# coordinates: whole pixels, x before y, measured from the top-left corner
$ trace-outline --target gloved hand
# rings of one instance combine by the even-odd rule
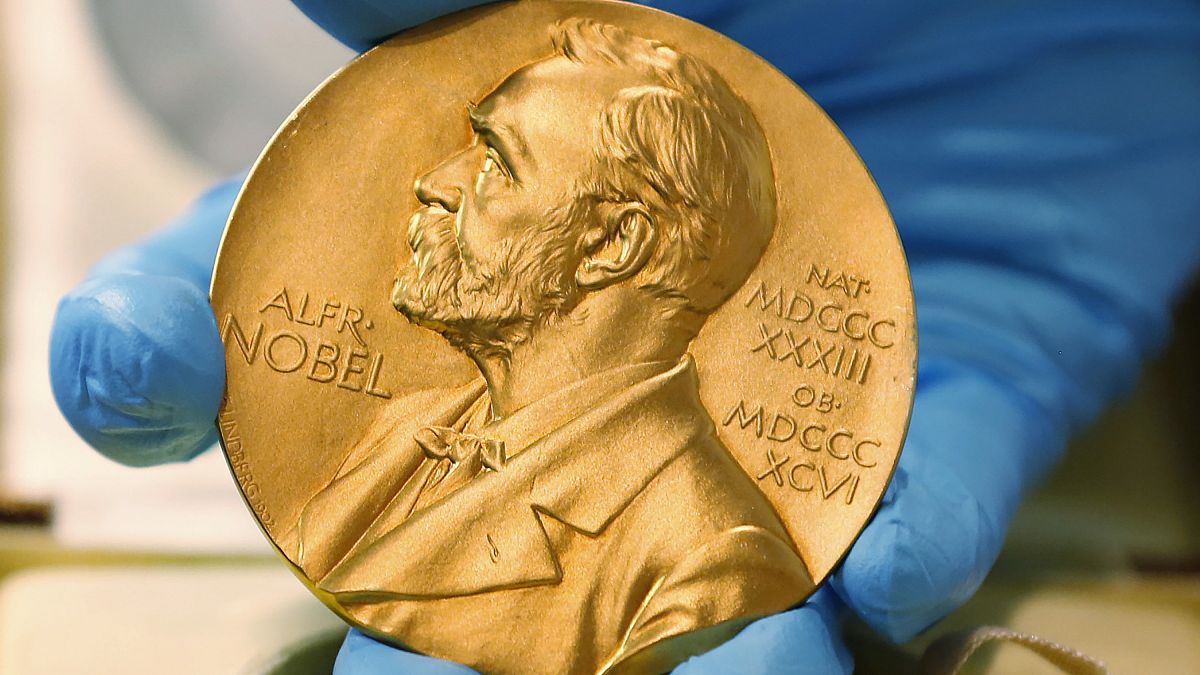
[[[925,0],[864,6],[832,0],[658,0],[650,4],[703,22],[754,49],[800,83],[845,131],[874,174],[893,211],[910,259],[920,324],[920,381],[908,440],[884,503],[828,586],[801,608],[756,622],[728,643],[679,667],[680,674],[849,672],[852,662],[839,637],[839,616],[846,606],[891,640],[907,640],[970,597],[995,561],[1009,521],[1024,493],[1059,457],[1068,435],[1131,384],[1145,355],[1163,341],[1171,306],[1200,256],[1200,6],[1184,0],[1017,0],[1001,5]],[[107,456],[135,465],[187,459],[211,445],[223,378],[222,346],[205,296],[214,253],[239,178],[215,189],[174,227],[105,259],[61,304],[52,339],[51,375],[61,409],[79,433]],[[360,50],[407,26],[474,1],[294,0],[306,13],[342,41]],[[337,673],[466,673],[466,668],[391,649],[351,630],[338,660]]]

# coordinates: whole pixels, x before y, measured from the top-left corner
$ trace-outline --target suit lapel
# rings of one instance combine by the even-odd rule
[[[333,480],[303,508],[297,528],[300,542],[298,564],[310,578],[319,579],[347,553],[373,522],[386,512],[391,512],[395,502],[415,497],[428,471],[423,453],[412,440],[413,433],[424,425],[454,426],[484,396],[485,386],[481,379],[452,390],[442,389],[426,391],[403,398],[384,409],[377,422],[349,454]]]
[[[560,569],[541,523],[527,500],[532,473],[505,467],[505,475],[486,472],[449,497],[413,514],[402,524],[356,550],[317,585],[347,601],[388,596],[399,599],[456,597],[486,591],[558,582],[561,578]]]
[[[317,585],[347,601],[377,599],[383,597],[432,599],[559,582],[563,574],[540,518],[545,514],[591,535],[599,534],[653,479],[663,467],[712,429],[711,422],[700,404],[694,367],[689,357],[674,368],[629,387],[540,438],[510,460],[500,473],[485,472],[445,499],[419,511],[373,540],[364,537],[362,543]]]
[[[553,442],[531,448],[544,468],[536,477],[529,499],[539,510],[587,534],[598,535],[636,498],[667,464],[705,437],[713,434],[713,425],[699,398],[698,379],[692,359],[688,354],[673,369],[641,382],[612,397],[554,434]]]

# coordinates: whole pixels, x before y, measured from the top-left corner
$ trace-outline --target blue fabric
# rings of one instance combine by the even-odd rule
[[[933,1],[847,3],[836,0],[663,0],[647,3],[703,22],[754,49],[800,83],[843,129],[873,172],[894,214],[911,263],[920,327],[919,387],[908,441],[884,504],[829,585],[804,607],[755,623],[731,642],[680,667],[684,674],[850,672],[852,664],[837,634],[843,605],[894,641],[908,639],[971,597],[998,555],[1006,527],[1023,495],[1059,458],[1068,436],[1131,386],[1145,357],[1164,342],[1174,302],[1200,261],[1200,5],[1190,0],[1012,0],[1002,3]],[[51,371],[60,407],[82,437],[116,460],[139,465],[190,458],[213,440],[212,423],[222,384],[220,345],[203,296],[215,246],[234,193],[231,184],[214,191],[172,229],[107,258],[61,305],[54,332]],[[345,43],[361,48],[416,21],[472,3],[387,0],[295,0],[308,14]],[[385,647],[352,631],[337,665],[337,673],[464,671]]]

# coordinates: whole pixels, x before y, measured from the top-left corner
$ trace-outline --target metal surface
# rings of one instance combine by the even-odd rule
[[[308,586],[342,617],[380,639],[492,673],[657,673],[725,640],[752,619],[800,604],[841,558],[880,501],[902,444],[914,390],[916,339],[910,282],[897,235],[878,190],[837,127],[792,82],[748,51],[705,27],[623,2],[525,0],[458,14],[398,36],[337,73],[289,119],[255,166],[235,208],[219,257],[211,295],[227,348],[228,386],[219,426],[230,465],[263,530]]]

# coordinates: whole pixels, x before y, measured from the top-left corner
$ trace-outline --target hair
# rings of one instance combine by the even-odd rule
[[[655,296],[677,300],[684,308],[704,314],[714,311],[744,284],[771,239],[776,217],[776,199],[773,169],[767,140],[752,111],[714,69],[657,41],[639,37],[617,27],[585,19],[570,19],[557,25],[554,36],[556,54],[579,64],[631,68],[645,81],[618,92],[601,116],[597,140],[596,171],[583,184],[584,197],[598,204],[639,202],[649,209],[659,230],[657,249],[634,281]]]

